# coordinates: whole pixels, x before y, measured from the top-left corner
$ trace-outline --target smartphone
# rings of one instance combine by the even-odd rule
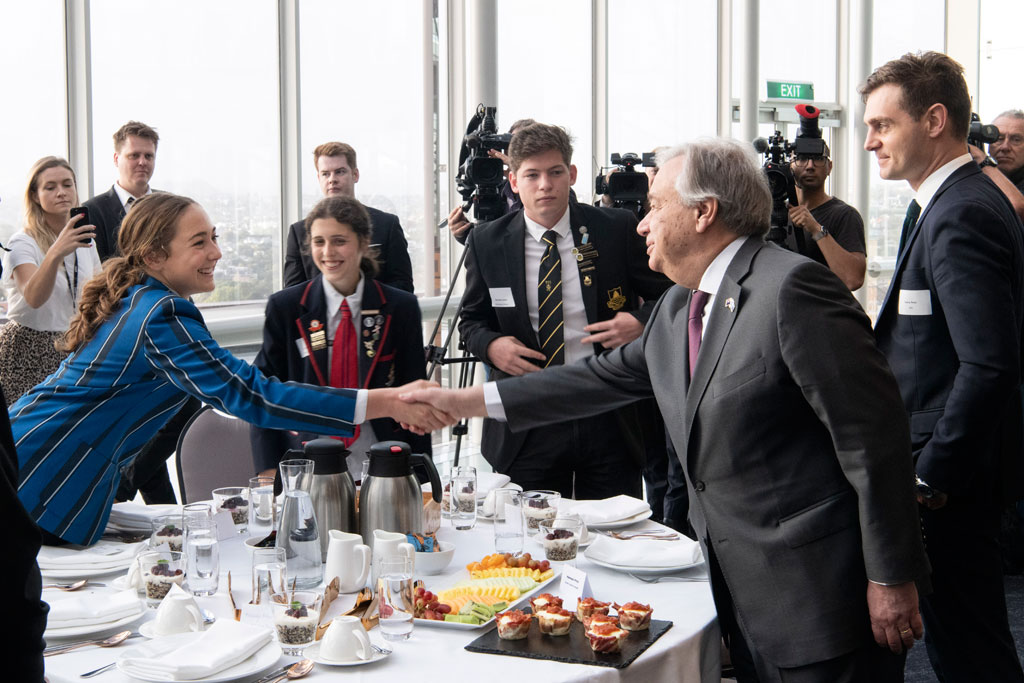
[[[75,207],[70,210],[70,217],[78,215],[82,215],[85,217],[76,223],[76,227],[79,226],[91,224],[88,208],[84,206],[78,206],[80,207]],[[85,238],[83,241],[88,244],[91,243],[91,238]]]

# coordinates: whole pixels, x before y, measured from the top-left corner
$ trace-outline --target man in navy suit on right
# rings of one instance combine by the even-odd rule
[[[1005,196],[971,159],[966,144],[971,105],[962,67],[944,54],[929,52],[905,55],[878,68],[860,89],[865,99],[866,149],[876,154],[882,178],[906,180],[915,191],[905,223],[892,282],[876,321],[876,338],[899,384],[909,419],[918,480],[918,499],[926,548],[932,567],[933,593],[922,598],[926,646],[933,667],[940,681],[1024,681],[1022,669],[1009,631],[997,536],[1001,498],[1007,483],[1021,484],[1021,333],[1024,316],[1024,249],[1022,226]]]

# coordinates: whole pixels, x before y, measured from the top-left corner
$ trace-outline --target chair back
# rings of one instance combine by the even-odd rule
[[[247,486],[250,477],[254,476],[252,452],[249,435],[250,427],[247,422],[220,412],[205,404],[202,409],[196,412],[183,429],[177,445],[177,473],[182,504],[210,499],[212,490],[226,486]]]

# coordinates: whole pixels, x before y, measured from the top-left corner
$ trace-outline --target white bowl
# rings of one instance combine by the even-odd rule
[[[452,542],[439,541],[441,549],[439,552],[415,552],[415,566],[414,570],[416,574],[427,575],[433,575],[440,574],[450,563],[454,555],[455,546]]]

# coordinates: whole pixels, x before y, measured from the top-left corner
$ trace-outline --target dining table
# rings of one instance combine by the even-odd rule
[[[384,640],[376,627],[369,632],[370,641],[393,652],[383,659],[359,666],[342,668],[319,664],[301,680],[326,681],[344,675],[346,680],[385,681],[430,679],[467,681],[504,680],[557,681],[720,682],[720,631],[705,564],[662,574],[633,575],[592,562],[581,549],[575,567],[585,573],[595,598],[622,603],[633,601],[651,605],[654,619],[672,621],[672,626],[633,662],[623,669],[466,651],[464,647],[494,627],[493,623],[476,629],[458,629],[417,619],[410,638],[402,641]],[[232,596],[239,609],[251,598],[251,557],[243,533],[220,541],[220,583],[215,595],[195,598],[199,606],[221,620],[234,619],[234,611],[228,592],[228,571],[232,578]],[[428,576],[414,574],[431,592],[448,587],[467,577],[466,565],[494,552],[493,525],[481,520],[470,530],[454,530],[445,519],[436,537],[455,544],[454,558],[441,574]],[[90,646],[46,658],[46,674],[50,683],[81,683],[80,675],[114,662],[124,651],[146,641],[136,637],[112,648]],[[141,624],[153,619],[156,611],[148,608],[135,622],[112,629],[102,630],[88,637],[102,637],[128,628],[137,633]],[[88,680],[103,683],[135,681],[115,667]],[[668,528],[647,519],[616,531],[626,534],[643,530],[664,531]],[[106,586],[88,586],[81,591],[115,592],[112,582],[119,574],[95,577]],[[542,560],[544,548],[528,537],[523,550]],[[334,603],[339,609],[354,602],[355,594],[341,594]],[[561,580],[558,576],[543,590],[558,595]],[[251,683],[270,671],[266,669],[236,680]],[[301,659],[282,655],[272,670]],[[50,646],[72,639],[47,639]],[[44,600],[55,593],[46,589]]]

